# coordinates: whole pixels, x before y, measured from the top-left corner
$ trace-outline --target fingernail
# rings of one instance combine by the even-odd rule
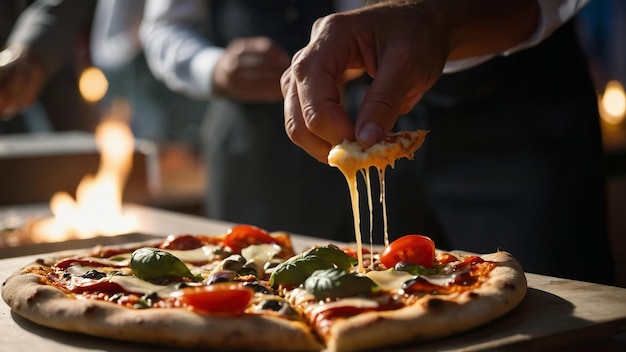
[[[377,124],[372,122],[367,122],[361,126],[358,132],[358,139],[364,144],[370,146],[376,143],[381,139],[383,135],[383,131],[381,127]]]

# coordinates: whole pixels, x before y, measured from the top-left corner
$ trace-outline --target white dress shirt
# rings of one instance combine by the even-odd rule
[[[154,75],[172,89],[198,99],[208,99],[212,92],[212,76],[216,62],[224,49],[215,46],[205,38],[201,36],[197,30],[206,31],[208,24],[208,2],[201,0],[147,0],[143,21],[140,28],[140,38],[144,47],[146,58]],[[459,71],[482,63],[498,55],[507,55],[537,45],[575,15],[590,0],[538,0],[541,13],[537,28],[529,39],[502,53],[486,56],[450,61],[445,66],[444,73]]]

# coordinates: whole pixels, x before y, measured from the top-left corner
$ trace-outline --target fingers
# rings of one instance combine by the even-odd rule
[[[231,42],[218,62],[213,76],[214,84],[218,92],[244,102],[274,102],[282,100],[282,96],[279,83],[281,75],[288,66],[290,61],[288,53],[279,46],[266,37],[238,38]]]
[[[405,98],[409,89],[404,82],[407,80],[398,76],[396,72],[391,72],[387,69],[381,68],[365,95],[359,112],[357,117],[356,130],[356,139],[365,146],[370,146],[381,140],[392,128],[399,114]]]
[[[284,98],[284,108],[285,130],[292,142],[303,149],[312,156],[322,163],[327,163],[327,156],[332,146],[330,143],[324,140],[313,133],[307,128],[302,116],[300,104],[296,86],[294,81],[291,76],[291,69],[286,70],[281,79],[281,85]]]
[[[289,66],[291,59],[287,51],[278,45],[270,39],[266,37],[253,37],[249,38],[243,38],[234,40],[232,44],[235,55],[239,56],[240,64],[243,66],[253,66],[263,68],[278,68],[282,72]]]
[[[434,82],[441,72],[443,66],[424,64],[421,55],[415,55],[415,51],[408,49],[403,46],[389,46],[383,55],[372,83],[365,95],[356,122],[356,131],[357,140],[366,147],[375,144],[391,131],[399,115],[409,112],[419,101],[425,92]],[[430,62],[440,60],[426,60]]]
[[[302,51],[295,55],[292,65],[283,75],[281,82],[285,99],[285,128],[291,140],[317,159],[326,163],[330,148],[346,139],[354,140],[354,128],[341,104],[341,96],[338,85],[340,74],[336,76],[330,70],[318,65],[317,55],[326,55],[322,53],[310,53],[310,55],[302,55]],[[302,56],[307,59],[301,60]]]

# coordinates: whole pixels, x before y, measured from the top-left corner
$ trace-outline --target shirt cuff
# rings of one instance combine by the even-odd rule
[[[194,56],[190,64],[190,72],[194,87],[194,91],[188,93],[198,98],[205,99],[211,96],[214,90],[213,85],[212,78],[215,67],[219,58],[223,53],[225,49],[214,47],[209,48],[205,48]]]

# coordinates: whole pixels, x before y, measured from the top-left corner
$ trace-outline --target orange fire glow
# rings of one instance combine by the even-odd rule
[[[44,219],[36,224],[33,236],[34,242],[55,242],[75,238],[87,238],[97,236],[108,236],[131,232],[135,228],[136,219],[122,211],[122,195],[124,186],[132,167],[132,158],[134,150],[134,140],[133,135],[127,123],[119,117],[119,106],[116,114],[107,118],[100,123],[95,132],[95,139],[100,155],[100,164],[96,175],[85,175],[76,189],[76,199],[66,192],[58,192],[51,198],[50,207],[54,217]]]
[[[609,81],[606,87],[603,95],[599,97],[599,109],[602,120],[611,125],[621,125],[626,117],[626,94],[622,85],[619,81]]]

